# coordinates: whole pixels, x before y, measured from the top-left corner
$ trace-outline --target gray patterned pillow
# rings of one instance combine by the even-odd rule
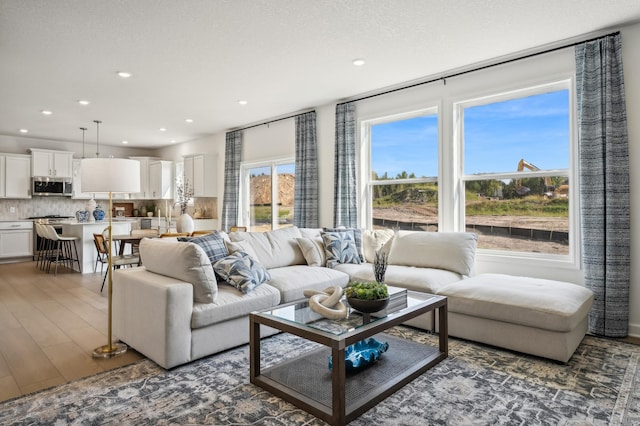
[[[184,242],[191,242],[197,244],[204,250],[212,264],[216,261],[229,255],[223,236],[216,232],[196,237],[179,237],[177,241]]]
[[[327,261],[326,262],[327,267],[333,268],[338,264],[350,263],[355,264],[360,264],[361,262],[359,254],[356,247],[354,234],[352,230],[345,231],[333,232],[322,232],[321,234],[324,244]]]
[[[322,229],[325,232],[337,232],[352,231],[353,233],[357,253],[358,253],[361,263],[365,262],[364,250],[362,240],[363,242],[363,236],[362,229],[358,228],[347,228],[343,227],[333,228],[328,228],[326,227]]]
[[[223,279],[245,294],[251,291],[264,282],[270,280],[271,276],[266,268],[253,259],[247,252],[238,251],[214,263],[213,267],[216,273]]]

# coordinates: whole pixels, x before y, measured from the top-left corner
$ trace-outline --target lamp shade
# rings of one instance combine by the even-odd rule
[[[81,160],[81,188],[82,192],[95,193],[135,193],[140,192],[140,162],[136,160],[115,158],[90,158]]]

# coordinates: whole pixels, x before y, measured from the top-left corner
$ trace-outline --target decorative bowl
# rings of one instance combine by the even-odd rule
[[[389,301],[389,296],[388,298],[371,300],[352,298],[347,298],[349,305],[354,309],[362,313],[372,313],[377,312],[383,309],[388,305]]]

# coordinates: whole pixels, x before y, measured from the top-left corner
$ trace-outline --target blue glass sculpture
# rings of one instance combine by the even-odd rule
[[[345,366],[347,371],[354,371],[365,367],[376,361],[382,354],[388,350],[389,346],[388,342],[379,342],[372,337],[368,340],[364,339],[352,345],[348,346],[345,350]],[[332,356],[329,355],[328,364],[330,370],[332,367]]]

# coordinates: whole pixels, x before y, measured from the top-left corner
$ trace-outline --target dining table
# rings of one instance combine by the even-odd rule
[[[131,245],[132,251],[134,246],[139,245],[140,241],[145,238],[158,238],[157,236],[149,235],[136,235],[124,234],[120,235],[112,235],[112,241],[116,244],[118,255],[125,255],[125,248],[127,244]]]

